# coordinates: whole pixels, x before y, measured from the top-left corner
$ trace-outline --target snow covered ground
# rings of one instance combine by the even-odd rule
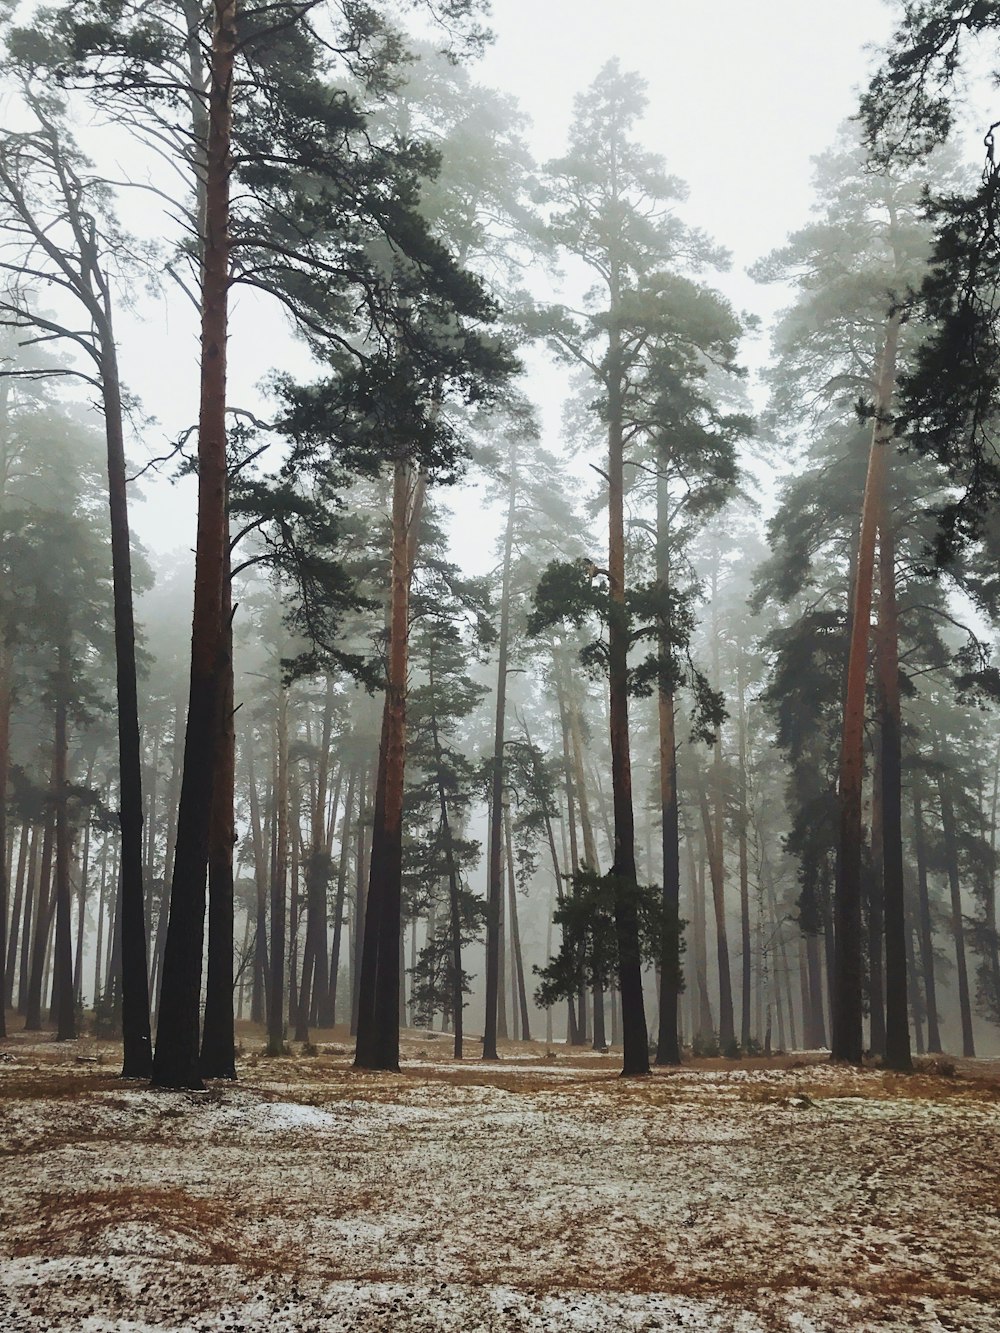
[[[618,1079],[616,1058],[531,1050],[494,1068],[448,1061],[444,1042],[406,1041],[403,1074],[379,1077],[351,1071],[346,1047],[322,1046],[320,1055],[268,1060],[250,1052],[240,1063],[240,1083],[197,1094],[159,1094],[116,1080],[112,1048],[15,1041],[0,1050],[0,1329],[140,1333],[144,1330],[391,1330],[450,1333],[682,1329],[764,1333],[774,1330],[1000,1330],[1000,1093],[996,1068],[964,1066],[959,1078],[834,1070],[817,1058],[781,1062],[784,1068],[712,1063],[635,1082]]]

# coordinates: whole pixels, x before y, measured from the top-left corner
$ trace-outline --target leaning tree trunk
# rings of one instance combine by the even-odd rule
[[[885,1034],[885,1057],[888,1068],[904,1072],[912,1068],[907,1007],[907,926],[905,913],[901,795],[902,780],[901,727],[898,651],[898,616],[896,594],[895,545],[892,514],[886,497],[880,519],[879,552],[878,689],[881,726],[883,912],[884,916],[886,1025]]]
[[[863,1053],[861,886],[862,878],[862,793],[864,770],[865,689],[877,526],[881,509],[887,454],[893,446],[889,413],[894,387],[900,317],[894,313],[888,321],[875,395],[875,415],[862,510],[852,603],[851,635],[844,707],[838,795],[840,818],[835,905],[835,974],[832,989],[832,1058],[860,1065]]]
[[[226,351],[228,326],[230,153],[237,0],[213,0],[215,21],[212,38],[208,144],[206,158],[206,227],[202,290],[201,383],[198,442],[198,514],[191,669],[183,773],[153,1076],[155,1086],[201,1088],[199,1022],[210,812],[212,800],[218,714],[224,579],[227,544]]]
[[[119,885],[122,940],[122,993],[123,1077],[148,1077],[152,1071],[147,934],[143,898],[141,745],[138,706],[130,543],[120,385],[109,301],[105,300],[106,327],[102,332],[101,374],[106,435],[113,585],[120,791],[121,865]]]
[[[613,322],[610,332],[607,381],[608,439],[609,562],[608,653],[610,733],[614,819],[614,857],[611,871],[614,899],[614,915],[618,946],[623,1039],[623,1075],[641,1075],[649,1072],[649,1054],[642,981],[637,898],[638,894],[628,717],[628,666],[629,626],[626,606],[624,504],[623,370],[619,330]],[[618,306],[616,290],[612,291],[612,309]]]

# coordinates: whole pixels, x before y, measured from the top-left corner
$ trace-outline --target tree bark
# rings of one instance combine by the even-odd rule
[[[504,757],[506,700],[510,626],[510,585],[517,496],[517,444],[512,440],[508,460],[508,500],[501,584],[496,703],[489,815],[489,848],[486,913],[486,961],[483,1060],[499,1059],[497,1047],[500,980],[500,929],[502,882],[502,804],[504,789]]]
[[[399,1017],[402,860],[402,824],[405,770],[409,592],[416,532],[425,483],[404,457],[395,462],[393,482],[390,626],[385,710],[368,895],[365,916],[365,945],[363,951],[355,1067],[394,1072],[399,1066]]]
[[[971,1002],[965,944],[964,920],[962,911],[958,848],[952,799],[943,773],[939,770],[937,780],[951,902],[951,923],[956,956],[963,1052],[965,1058],[975,1058]]]
[[[905,910],[901,794],[902,781],[901,720],[898,651],[898,616],[896,596],[895,544],[892,517],[887,499],[883,503],[879,529],[879,562],[878,673],[881,722],[882,846],[886,1014],[885,1055],[888,1068],[903,1072],[912,1069],[907,1008],[907,927]]]
[[[509,801],[504,801],[503,814],[506,850],[511,945],[514,962],[516,984],[520,1018],[520,1040],[531,1041],[530,1027],[519,926],[516,895],[516,882],[509,805]]]
[[[649,1050],[644,1004],[637,907],[637,881],[628,712],[628,664],[629,628],[626,604],[624,508],[623,369],[619,327],[615,323],[619,302],[618,281],[612,276],[612,314],[607,362],[609,549],[608,651],[610,734],[614,820],[614,858],[610,873],[613,885],[615,926],[618,942],[623,1039],[623,1076],[643,1075],[649,1073]]]
[[[156,1086],[201,1088],[199,1022],[207,867],[220,687],[223,592],[227,538],[226,342],[228,330],[230,153],[233,79],[237,37],[237,0],[213,0],[214,20],[210,66],[209,125],[206,161],[206,218],[202,292],[201,385],[198,441],[198,511],[192,651],[184,761],[153,1079]]]
[[[662,895],[663,929],[660,958],[660,980],[657,1048],[655,1060],[657,1065],[679,1065],[681,1061],[679,1034],[679,1002],[681,977],[680,954],[680,853],[674,694],[661,684],[658,690],[659,782],[663,879]],[[661,655],[668,650],[668,645],[661,642]]]
[[[208,863],[208,968],[200,1063],[202,1078],[235,1080],[234,955],[234,849],[236,838],[234,803],[235,766],[234,677],[228,518],[223,589],[220,671],[218,681],[219,692],[215,744],[215,766],[210,817]]]
[[[0,969],[0,1039],[7,1039],[6,1010],[8,977],[12,969],[8,964],[7,923],[9,888],[7,870],[7,786],[9,762],[9,731],[11,707],[10,653],[6,643],[0,645]],[[16,926],[20,900],[19,894],[15,899],[10,933],[12,939],[16,937]]]
[[[288,852],[289,790],[288,767],[288,701],[286,688],[280,684],[279,691],[276,744],[276,770],[274,794],[275,814],[275,834],[270,895],[271,930],[270,947],[270,978],[268,990],[267,1027],[267,1054],[274,1056],[284,1053],[284,1023],[286,928],[286,887]]]
[[[336,1025],[336,1003],[338,987],[341,946],[343,928],[347,877],[349,863],[348,844],[351,828],[351,821],[355,800],[355,790],[358,777],[357,766],[352,766],[349,775],[346,797],[342,815],[340,845],[332,943],[330,955],[328,1001],[329,1026]]]
[[[838,796],[840,817],[835,910],[832,1058],[860,1065],[863,1053],[861,897],[862,861],[862,792],[864,773],[864,738],[865,692],[877,525],[881,509],[887,454],[894,447],[889,412],[894,389],[900,317],[895,313],[888,320],[875,394],[875,415],[862,510],[852,603],[851,634],[844,708]]]

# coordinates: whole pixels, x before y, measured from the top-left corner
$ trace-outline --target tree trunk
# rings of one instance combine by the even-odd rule
[[[107,446],[108,489],[110,517],[118,720],[121,851],[122,1009],[123,1058],[122,1077],[148,1078],[152,1070],[146,914],[144,908],[142,856],[143,817],[142,796],[142,770],[132,593],[131,550],[127,500],[121,393],[109,301],[105,293],[105,319],[102,334],[101,374]]]
[[[358,773],[357,766],[352,766],[349,775],[347,793],[342,815],[340,845],[332,943],[329,968],[328,1009],[328,1024],[324,1023],[321,1016],[320,1025],[334,1026],[336,1022],[336,1001],[338,988],[341,945],[343,928],[347,877],[349,862],[348,846]]]
[[[739,773],[737,821],[741,922],[742,963],[741,968],[741,1030],[740,1043],[744,1052],[748,1051],[751,1037],[752,952],[749,898],[748,834],[749,818],[747,795],[747,728],[745,686],[743,675],[744,659],[742,643],[737,642],[738,757]]]
[[[169,911],[169,885],[172,879],[182,770],[183,766],[182,759],[184,715],[184,702],[181,696],[176,703],[173,737],[171,776],[168,792],[163,884],[153,946],[150,983],[154,1014],[158,1017],[164,952]]]
[[[567,809],[566,828],[569,840],[569,858],[571,869],[569,891],[571,895],[577,893],[573,877],[579,868],[580,860],[576,821],[576,779],[571,751],[571,721],[572,711],[564,678],[564,661],[557,649],[553,651],[553,662],[559,712],[562,745],[565,793]],[[585,987],[581,984],[575,1003],[574,1016],[570,1026],[574,1034],[571,1044],[585,1044],[587,1040],[587,1012]]]
[[[270,980],[268,990],[267,1029],[267,1054],[274,1056],[284,1053],[284,1011],[286,928],[286,885],[288,854],[289,789],[288,766],[288,698],[285,686],[279,686],[279,695],[276,742],[276,771],[274,793],[275,815],[275,833],[270,896],[271,929],[270,948]]]
[[[402,861],[402,826],[405,768],[409,585],[411,569],[410,532],[417,519],[418,495],[422,484],[405,458],[396,459],[393,482],[390,625],[385,709],[369,885],[366,912],[355,1067],[391,1071],[399,1068],[399,1016]]]
[[[52,864],[55,829],[55,812],[58,801],[57,776],[54,764],[51,782],[51,807],[47,814],[38,887],[35,902],[35,922],[31,942],[30,961],[25,994],[25,1031],[40,1031],[42,1027],[42,986],[55,900],[51,895]]]
[[[703,781],[699,777],[699,799],[707,853],[708,867],[711,884],[716,929],[720,1006],[719,1043],[723,1053],[735,1044],[735,1027],[731,977],[729,967],[728,937],[725,918],[724,886],[719,831],[713,824],[708,798]]]
[[[624,502],[623,388],[625,377],[617,313],[621,298],[617,269],[610,278],[611,317],[606,370],[608,429],[609,581],[608,632],[609,714],[614,820],[614,855],[610,873],[613,885],[615,926],[618,942],[623,1039],[623,1074],[631,1076],[649,1073],[649,1054],[643,992],[637,904],[637,880],[628,711],[628,667],[629,627],[626,600]]]
[[[517,994],[520,1018],[520,1040],[531,1041],[530,1026],[519,927],[516,896],[516,883],[509,806],[509,801],[503,803],[503,815],[506,850],[511,945],[514,964]]]
[[[210,813],[212,802],[222,663],[223,591],[227,547],[226,344],[228,327],[230,150],[237,0],[213,0],[214,7],[205,188],[206,218],[202,292],[201,385],[198,441],[198,510],[192,652],[183,773],[153,1077],[156,1086],[201,1088],[199,1019]]]
[[[832,1059],[861,1064],[863,1050],[861,895],[862,863],[862,792],[864,773],[864,740],[865,692],[877,525],[880,512],[888,452],[894,447],[889,413],[895,382],[896,357],[900,319],[896,313],[888,321],[875,395],[875,416],[861,519],[852,603],[851,635],[844,707],[838,796],[840,816],[835,911]]]
[[[663,926],[660,959],[660,979],[658,1033],[656,1065],[679,1065],[681,1061],[679,1034],[679,1002],[681,978],[680,949],[680,856],[674,694],[661,683],[658,693],[659,767],[663,882],[662,896]],[[667,651],[667,644],[661,643],[661,655]]]
[[[72,961],[69,813],[68,809],[66,668],[64,656],[61,652],[59,670],[60,682],[55,711],[55,751],[53,784],[56,801],[55,893],[56,917],[54,990],[58,1041],[73,1040],[78,1035],[76,1031]]]
[[[508,462],[508,501],[501,588],[496,702],[489,816],[489,847],[486,916],[486,961],[483,1060],[497,1060],[498,1012],[501,970],[500,931],[502,884],[502,804],[504,789],[504,757],[506,698],[510,628],[510,584],[517,497],[517,444],[512,440]]]
[[[951,924],[956,954],[963,1052],[965,1058],[975,1058],[970,991],[966,956],[964,923],[962,910],[957,838],[952,800],[944,774],[939,770],[937,780],[951,902]]]
[[[7,998],[7,982],[10,969],[7,963],[7,919],[9,888],[7,870],[7,785],[9,762],[9,731],[11,704],[10,669],[11,665],[9,648],[4,643],[0,648],[0,969],[0,1039],[6,1039],[7,1035],[5,1007]],[[20,902],[19,895],[15,898],[10,934],[12,939],[16,937],[16,924]]]
[[[200,1064],[202,1078],[235,1080],[234,957],[234,848],[236,840],[234,797],[236,751],[235,747],[232,612],[229,544],[227,540],[224,571],[221,644],[222,661],[218,683],[219,694],[215,744],[215,769],[210,817],[208,869],[208,968]]]
[[[34,832],[26,819],[19,833],[18,854],[15,890],[11,918],[11,927],[6,944],[3,985],[0,995],[0,1004],[9,1007],[13,1007],[13,995],[18,938],[18,927],[24,916],[26,902],[30,901],[30,887],[26,899],[26,883],[29,887],[32,879],[28,873],[29,848],[34,842]]]
[[[887,498],[883,502],[879,531],[880,590],[878,625],[878,692],[881,726],[882,836],[883,902],[885,950],[885,995],[886,1003],[885,1058],[888,1068],[905,1072],[912,1068],[907,1007],[906,921],[904,887],[901,793],[902,780],[901,723],[898,653],[898,617],[896,595],[895,546],[892,516]]]

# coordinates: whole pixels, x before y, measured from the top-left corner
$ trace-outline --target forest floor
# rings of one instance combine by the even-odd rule
[[[830,1067],[819,1054],[739,1062],[700,1061],[641,1080],[621,1080],[616,1056],[511,1043],[501,1065],[450,1061],[450,1038],[406,1035],[400,1075],[354,1073],[346,1040],[339,1031],[317,1037],[318,1053],[266,1059],[253,1035],[243,1034],[238,1082],[187,1094],[155,1093],[116,1078],[117,1049],[88,1039],[61,1045],[16,1033],[0,1053],[0,1329],[138,1333],[148,1330],[324,1330],[447,1333],[688,1329],[754,1333],[775,1330],[1000,1330],[1000,1065],[962,1061],[953,1075],[928,1068],[908,1077]]]

